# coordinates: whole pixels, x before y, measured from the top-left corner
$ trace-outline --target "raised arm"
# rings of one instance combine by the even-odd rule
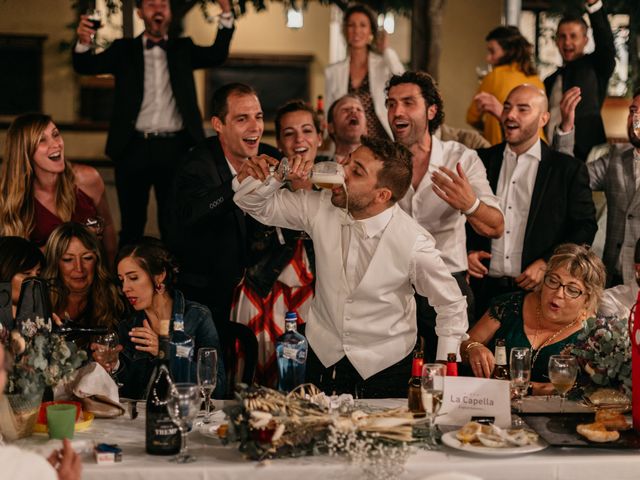
[[[606,14],[604,10],[602,0],[588,0],[588,7],[589,17],[592,29],[595,46],[592,56],[594,60],[593,65],[596,70],[604,77],[609,78],[615,69],[615,63],[616,53],[613,33]]]

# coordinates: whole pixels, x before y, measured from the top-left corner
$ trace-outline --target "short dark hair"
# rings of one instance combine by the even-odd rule
[[[383,165],[377,176],[377,188],[388,188],[392,194],[391,201],[394,203],[403,198],[410,186],[412,177],[412,155],[408,149],[403,145],[386,138],[380,138],[365,136],[361,136],[361,145],[371,150],[374,155]]]
[[[517,63],[520,69],[525,75],[530,76],[535,75],[537,71],[532,58],[533,52],[533,45],[523,36],[518,28],[514,26],[500,26],[495,28],[485,37],[485,41],[496,41],[504,51],[503,57],[498,61],[498,65],[507,65],[513,63]]]
[[[165,273],[164,285],[167,291],[172,294],[177,281],[178,267],[177,261],[173,255],[159,239],[151,237],[143,237],[140,241],[134,244],[127,245],[119,251],[116,260],[116,267],[124,258],[131,257],[143,270],[148,275],[153,283],[153,276]]]
[[[363,14],[368,17],[373,38],[368,48],[375,50],[376,43],[378,35],[377,21],[377,17],[374,11],[366,5],[357,3],[350,6],[344,11],[343,20],[343,34],[346,41],[347,37],[347,28],[349,19],[353,13],[359,13]]]
[[[217,117],[225,124],[225,118],[228,112],[228,98],[232,95],[254,95],[257,97],[256,91],[250,86],[243,83],[235,82],[226,84],[218,88],[213,94],[211,102],[211,112],[212,116]]]
[[[444,118],[444,114],[442,97],[435,81],[428,73],[419,71],[407,71],[400,75],[392,75],[385,90],[387,97],[391,88],[401,84],[408,83],[417,85],[420,89],[427,108],[432,105],[436,106],[437,110],[433,119],[429,121],[429,133],[433,134],[443,122]]]
[[[39,265],[44,269],[45,263],[45,259],[43,253],[36,245],[21,237],[13,236],[0,237],[0,281],[9,281],[17,274],[29,270]]]
[[[357,94],[353,93],[347,93],[334,101],[329,108],[327,115],[327,123],[332,123],[333,119],[334,111],[338,104],[344,100],[349,98],[357,100],[362,103],[361,99]]]
[[[321,127],[319,118],[315,110],[306,102],[300,99],[294,99],[288,101],[277,109],[275,119],[275,129],[276,139],[279,139],[281,131],[281,121],[283,116],[289,113],[300,111],[304,111],[311,114],[313,124],[317,132],[321,133]]]
[[[575,23],[579,24],[582,28],[585,35],[587,34],[589,27],[584,19],[581,15],[573,14],[567,14],[562,17],[559,22],[557,28],[556,32],[562,25],[570,23]]]

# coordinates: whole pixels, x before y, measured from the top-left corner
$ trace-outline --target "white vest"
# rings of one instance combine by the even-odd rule
[[[315,223],[317,231],[310,231],[316,253],[316,265],[317,279],[315,297],[312,304],[306,329],[307,338],[314,351],[325,367],[333,365],[345,355],[363,378],[367,378],[398,362],[409,354],[415,345],[417,333],[415,299],[409,271],[412,251],[419,234],[430,235],[396,205],[393,209],[393,217],[383,232],[378,246],[360,283],[350,295],[344,272],[341,248],[341,213],[328,201],[324,201]]]

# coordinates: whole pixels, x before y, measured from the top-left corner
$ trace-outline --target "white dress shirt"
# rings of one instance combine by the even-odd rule
[[[437,249],[439,249],[443,260],[451,273],[466,271],[468,267],[466,245],[466,234],[465,227],[466,217],[443,200],[434,192],[431,177],[435,171],[439,171],[439,167],[445,167],[456,172],[456,166],[459,162],[478,199],[490,207],[500,209],[500,200],[493,193],[487,178],[485,167],[475,151],[455,141],[442,141],[432,135],[432,146],[428,170],[415,190],[412,185],[398,205],[409,214],[434,237]]]
[[[405,358],[415,346],[417,332],[414,290],[426,297],[437,312],[436,327],[438,342],[437,359],[446,359],[447,353],[457,351],[467,329],[466,302],[456,282],[442,261],[431,236],[396,205],[373,217],[362,221],[355,221],[342,210],[331,205],[331,191],[291,191],[280,189],[281,183],[271,177],[265,184],[247,177],[240,186],[234,198],[239,207],[262,223],[305,231],[312,238],[316,256],[316,293],[309,312],[306,334],[312,348],[325,367],[333,365],[346,355],[362,377],[366,379]],[[246,188],[245,182],[253,182],[257,187]]]
[[[491,245],[491,258],[489,272],[490,277],[518,277],[522,272],[522,258],[524,239],[529,213],[534,186],[541,157],[541,144],[539,139],[528,151],[518,156],[506,145],[504,153],[504,157],[497,185],[497,194],[500,199],[505,221],[504,234],[501,238],[492,240]]]
[[[135,127],[137,131],[146,132],[176,132],[183,129],[183,120],[178,110],[171,85],[166,50],[159,47],[146,48],[147,39],[143,36],[144,76],[144,83],[143,98]]]

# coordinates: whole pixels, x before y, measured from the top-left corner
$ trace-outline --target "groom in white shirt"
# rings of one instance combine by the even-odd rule
[[[307,362],[307,379],[329,393],[351,393],[361,398],[406,397],[411,365],[411,354],[417,339],[414,290],[426,297],[437,312],[436,329],[438,336],[437,358],[444,361],[448,352],[456,352],[468,326],[465,301],[456,282],[441,259],[432,236],[396,205],[409,188],[412,174],[411,154],[405,147],[389,140],[362,137],[362,146],[353,152],[345,165],[345,186],[330,190],[293,192],[280,188],[283,183],[275,176],[269,176],[269,166],[277,164],[276,160],[264,155],[248,159],[233,185],[236,191],[250,176],[263,182],[247,194],[237,193],[234,199],[239,207],[262,223],[305,231],[312,238],[316,257],[316,290],[307,321],[306,334],[311,348]],[[306,178],[313,164],[296,157],[289,160],[292,166],[289,178]]]

